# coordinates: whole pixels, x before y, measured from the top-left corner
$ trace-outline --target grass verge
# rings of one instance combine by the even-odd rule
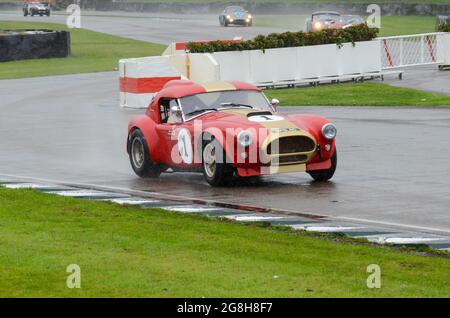
[[[276,89],[264,90],[269,99],[276,98],[280,100],[282,105],[289,106],[293,105],[300,106],[450,106],[450,96],[426,92],[418,90],[406,88],[396,87],[380,83],[348,83],[344,84],[324,85],[316,87],[308,87],[288,89]]]
[[[71,32],[72,48],[72,53],[70,57],[66,58],[60,58],[40,59],[6,62],[0,63],[0,79],[8,79],[40,76],[109,71],[117,69],[118,61],[120,58],[160,55],[166,46],[157,44],[128,39],[82,29],[68,29],[64,25],[47,23],[33,22],[10,22],[0,21],[0,29],[32,29],[39,28],[59,30],[67,30]]]
[[[151,209],[118,206],[110,203],[86,201],[35,192],[30,190],[10,190],[0,187],[0,297],[299,297],[450,297],[449,259],[443,256],[429,256],[353,242],[340,242],[302,232],[284,231],[197,216]],[[368,274],[366,270],[369,264],[381,265],[382,288],[369,290],[366,285]],[[81,269],[81,289],[67,289],[66,284],[68,264],[78,264]]]

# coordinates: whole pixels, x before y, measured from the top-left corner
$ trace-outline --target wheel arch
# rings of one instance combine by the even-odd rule
[[[159,138],[156,129],[156,123],[152,119],[147,116],[139,116],[132,119],[128,126],[127,151],[129,154],[131,145],[130,141],[130,137],[133,132],[137,130],[140,130],[147,142],[147,144],[151,157],[154,152],[156,147],[159,142]]]

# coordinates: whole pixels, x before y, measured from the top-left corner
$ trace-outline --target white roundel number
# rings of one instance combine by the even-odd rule
[[[178,136],[178,149],[183,162],[190,164],[193,162],[193,151],[191,141],[191,136],[188,130],[186,129],[181,129]]]
[[[249,121],[256,122],[269,122],[280,121],[284,120],[284,118],[279,116],[273,115],[258,115],[256,116],[252,116],[248,118]]]

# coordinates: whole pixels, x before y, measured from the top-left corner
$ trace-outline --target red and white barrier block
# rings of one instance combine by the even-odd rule
[[[161,90],[166,83],[172,80],[184,79],[184,77],[170,61],[170,58],[165,56],[150,57],[129,59],[123,59],[119,61],[120,91],[120,106],[134,108],[147,108],[155,93]]]

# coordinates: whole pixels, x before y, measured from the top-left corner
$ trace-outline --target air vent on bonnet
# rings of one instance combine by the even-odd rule
[[[249,118],[253,116],[260,116],[267,115],[271,115],[273,114],[269,111],[260,111],[258,112],[251,112],[247,114],[248,119]]]

